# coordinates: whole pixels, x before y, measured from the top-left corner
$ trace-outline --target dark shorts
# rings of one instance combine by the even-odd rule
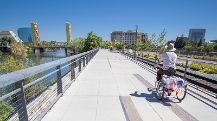
[[[170,76],[174,75],[176,72],[177,71],[173,68],[169,68],[168,70],[164,70],[161,68],[160,68],[157,73],[157,80],[158,82],[161,78],[162,80],[162,75],[165,75],[163,74]]]

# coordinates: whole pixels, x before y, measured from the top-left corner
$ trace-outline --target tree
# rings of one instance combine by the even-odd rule
[[[148,35],[146,35],[143,39],[142,41],[141,50],[147,50],[151,48],[153,44],[151,42],[148,37]]]
[[[204,43],[203,46],[204,46],[204,50],[203,51],[207,53],[214,51],[214,46],[212,45],[207,44],[209,43]]]
[[[10,51],[12,55],[18,58],[25,58],[27,55],[28,47],[23,44],[24,43],[18,42],[14,39],[9,37],[4,37],[0,39],[0,45],[3,46],[10,46]]]
[[[182,49],[186,44],[186,43],[188,40],[188,38],[186,37],[177,37],[175,42],[174,47],[178,49]]]
[[[106,44],[107,48],[109,46],[112,46],[112,41],[107,41]]]
[[[187,53],[188,52],[192,51],[193,48],[195,48],[189,45],[188,45],[184,47],[184,49]]]
[[[156,38],[156,34],[154,32],[149,39],[149,40],[156,48],[158,45],[158,43]]]
[[[11,72],[19,70],[26,68],[30,66],[32,66],[32,62],[27,59],[17,59],[17,57],[15,57],[11,55],[9,56],[3,60],[4,61],[0,63],[0,74],[8,73]]]
[[[84,38],[77,38],[73,40],[72,43],[74,50],[75,48],[76,53],[82,53],[84,49],[86,39]]]
[[[158,40],[157,38],[158,44],[159,48],[160,47],[164,45],[166,41],[165,36],[166,38],[166,33],[165,28],[159,35]]]
[[[115,45],[115,47],[118,49],[116,50],[120,50],[124,48],[124,44],[120,42],[116,42]]]
[[[202,46],[203,42],[201,38],[197,45],[198,47]]]
[[[92,32],[89,32],[86,39],[84,46],[84,51],[87,51],[95,48],[100,46],[100,42],[102,41],[102,38],[96,35]]]
[[[138,51],[142,50],[143,44],[142,42],[137,42],[135,46],[136,46],[136,51]]]
[[[0,46],[7,46],[11,44],[9,43],[15,42],[13,41],[17,41],[10,37],[2,37],[0,40]]]
[[[216,42],[213,46],[214,51],[217,51],[217,44]]]
[[[153,34],[152,35],[149,39],[152,44],[152,47],[156,47],[156,48],[161,50],[162,49],[164,44],[166,43],[166,38],[165,40],[166,36],[166,31],[164,28],[163,30],[158,36],[158,38],[156,38],[156,34],[155,33]]]
[[[17,57],[18,58],[26,58],[27,56],[27,50],[28,52],[27,47],[28,46],[26,46],[20,42],[13,41],[10,45],[11,50],[11,54]]]
[[[136,45],[132,44],[128,44],[124,47],[126,47],[126,49],[133,49],[133,51],[136,47]]]

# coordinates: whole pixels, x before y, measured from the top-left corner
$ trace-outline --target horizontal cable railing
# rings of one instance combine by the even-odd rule
[[[54,61],[36,66],[28,68],[14,72],[3,75],[0,76],[0,109],[4,113],[0,115],[0,120],[18,121],[26,121],[41,120],[47,112],[70,86],[75,80],[75,79],[81,72],[98,51],[98,49],[90,51],[64,58]]]
[[[177,64],[176,72],[177,71],[176,75],[185,78],[191,84],[196,85],[198,90],[201,86],[204,89],[206,89],[206,93],[207,92],[217,98],[216,96],[217,90],[217,78],[216,74],[208,74],[191,69],[190,64],[193,62],[195,62],[203,64],[210,64],[209,62],[203,61],[199,61],[194,59],[186,58],[178,58],[177,62],[182,62],[182,66]],[[135,61],[141,62],[146,65],[146,69],[152,73],[155,74],[157,74],[157,70],[154,68],[155,62],[155,60],[154,59],[150,59],[142,56],[137,56],[136,54],[132,54],[128,52],[121,52],[125,55],[131,59]],[[214,66],[215,66],[215,64],[211,64]],[[159,65],[162,66],[162,64]]]

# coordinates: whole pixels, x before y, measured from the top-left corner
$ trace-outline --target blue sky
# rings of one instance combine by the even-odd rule
[[[22,27],[28,27],[32,21],[37,21],[39,25],[39,32],[41,40],[51,40],[64,41],[66,40],[65,23],[67,21],[71,22],[72,28],[72,34],[74,38],[81,37],[85,37],[87,33],[91,31],[103,37],[104,40],[110,39],[110,33],[115,30],[119,30],[126,31],[130,29],[135,29],[135,25],[139,25],[139,31],[150,34],[155,33],[159,33],[165,28],[167,32],[167,40],[174,40],[179,35],[183,34],[188,37],[189,28],[203,28],[207,29],[206,40],[217,39],[217,0],[0,0],[1,5],[0,9],[1,13],[0,18],[0,30],[10,30],[17,31],[17,28]]]

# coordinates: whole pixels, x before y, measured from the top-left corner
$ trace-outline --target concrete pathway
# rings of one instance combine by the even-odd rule
[[[216,105],[212,105],[206,104],[204,99],[199,99],[193,95],[187,95],[185,100],[181,103],[177,103],[177,99],[167,99],[163,102],[156,99],[153,92],[147,92],[147,87],[151,87],[154,83],[155,79],[155,75],[152,74],[126,58],[122,55],[118,53],[112,53],[107,50],[100,50],[71,86],[53,107],[46,115],[43,119],[43,121],[128,121],[126,120],[135,121],[176,121],[183,120],[187,121],[191,120],[193,121],[197,120],[206,121],[213,121],[217,119],[217,111]]]

